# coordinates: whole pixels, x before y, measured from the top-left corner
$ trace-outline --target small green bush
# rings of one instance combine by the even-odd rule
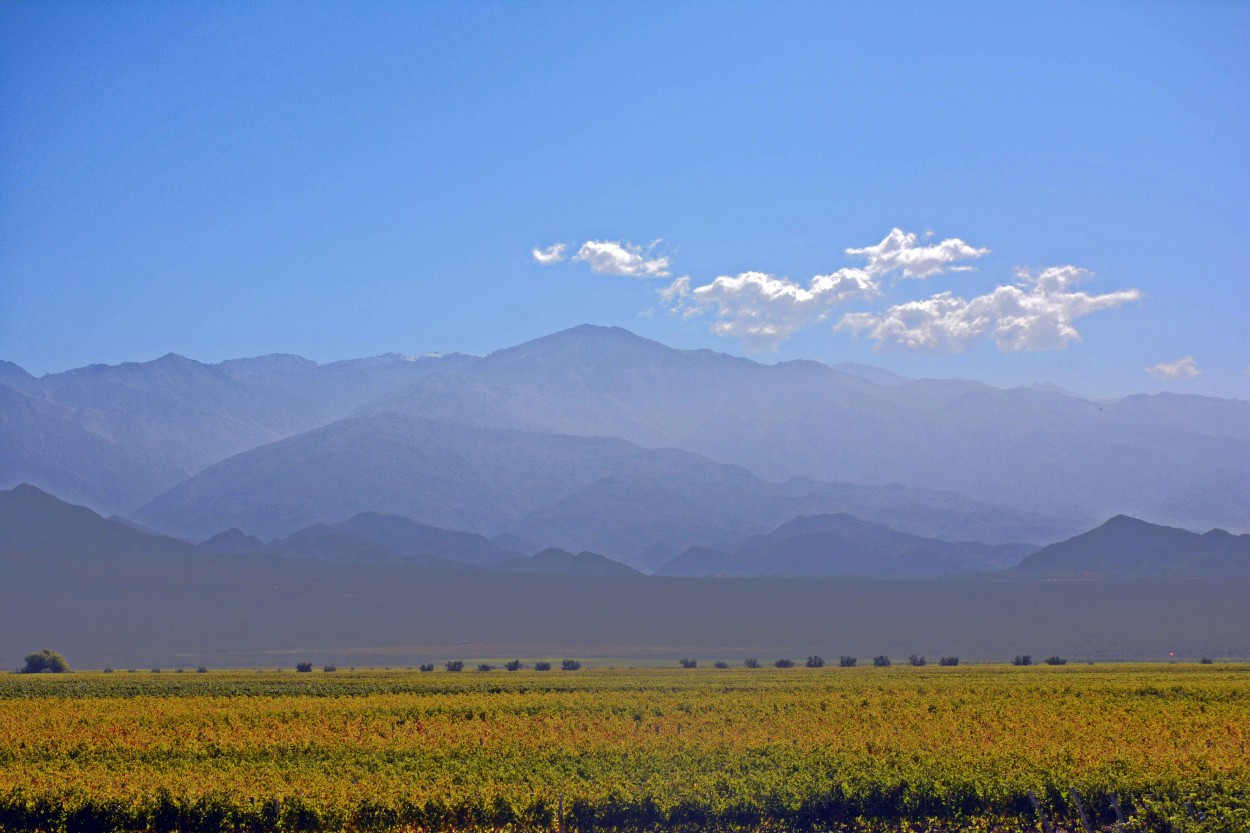
[[[839,666],[845,668],[852,668],[857,666],[857,658],[855,657],[842,655],[839,659]]]
[[[563,659],[561,665],[561,669],[564,671],[576,671],[581,668],[581,664],[579,661],[572,659]]]
[[[457,661],[449,661],[445,663],[445,670],[448,672],[459,672],[463,671],[464,665],[463,661],[455,660]]]
[[[310,662],[301,662],[296,664],[296,668],[297,672],[306,673],[312,672],[313,668],[313,664]]]
[[[696,668],[698,664],[697,660],[693,659],[684,658],[679,661],[680,667],[687,669],[691,669]]]
[[[759,661],[754,658],[748,658],[744,660],[744,667],[751,669],[755,669],[760,667]]]
[[[544,661],[539,661],[535,663],[534,668],[535,671],[545,672],[551,670],[551,663]]]
[[[874,657],[873,662],[874,667],[891,667],[891,662],[888,656],[884,655],[881,655]]]
[[[824,667],[825,661],[818,655],[812,655],[807,658],[805,665],[808,668],[819,668]]]
[[[774,666],[777,668],[791,668],[795,665],[794,661],[787,658],[783,658],[774,662]]]
[[[69,664],[60,653],[46,649],[38,652],[29,654],[24,658],[25,664],[21,673],[64,673],[70,670]]]

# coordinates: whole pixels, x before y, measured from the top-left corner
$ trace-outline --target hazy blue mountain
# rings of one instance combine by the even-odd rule
[[[656,572],[660,575],[681,576],[736,575],[740,576],[789,575],[934,576],[979,571],[992,571],[1010,567],[1039,548],[1028,543],[991,545],[975,542],[951,542],[903,533],[880,524],[866,522],[845,513],[797,517],[766,534],[753,536],[732,551],[723,551],[708,547],[692,547]]]
[[[48,559],[74,563],[93,562],[107,563],[118,559],[186,557],[203,555],[193,544],[171,538],[153,536],[104,518],[84,506],[70,504],[31,485],[22,484],[10,490],[0,491],[0,557],[10,563]]]
[[[500,533],[488,538],[497,547],[519,554],[534,554],[543,548],[533,542],[511,533]]]
[[[1156,513],[1182,493],[1210,491],[1226,481],[1220,469],[1250,470],[1250,402],[1164,395],[1133,397],[1107,406],[1055,391],[1020,388],[1005,390],[966,380],[902,380],[871,373],[884,385],[815,362],[797,361],[766,365],[705,350],[675,350],[617,328],[582,326],[490,354],[456,376],[429,377],[373,404],[372,409],[482,426],[623,438],[646,446],[683,448],[778,481],[797,476],[877,485],[898,482],[917,487],[952,489],[973,497],[1062,515],[1086,523],[1116,512],[1146,512],[1164,521],[1172,516]],[[1250,530],[1250,490],[1239,489],[1228,506],[1194,507],[1182,521]]]
[[[684,645],[732,656],[822,653],[952,654],[1006,659],[1023,646],[1038,645],[1062,655],[1118,659],[1155,657],[1162,643],[1184,656],[1239,656],[1245,654],[1250,579],[1093,579],[1085,581],[889,580],[807,577],[714,580],[443,569],[400,563],[335,563],[317,559],[207,553],[181,541],[151,537],[29,487],[0,492],[0,597],[8,668],[35,645],[53,645],[79,667],[196,665],[247,667],[289,663],[294,652],[315,662],[412,664],[462,654],[464,640],[494,655],[517,655],[521,645],[542,646],[554,656],[620,656],[646,645],[667,652]],[[1090,654],[1090,633],[1099,633],[1102,645]]]
[[[210,464],[244,450],[328,423],[381,395],[434,372],[452,373],[476,359],[460,355],[416,357],[386,356],[321,365],[290,355],[237,360],[213,366],[170,354],[154,361],[90,366],[35,379],[10,362],[0,365],[0,487],[28,481],[104,511],[125,513]]]
[[[553,547],[545,549],[531,556],[511,558],[496,565],[495,569],[508,572],[518,572],[541,573],[577,576],[641,576],[641,572],[620,562],[592,552],[584,551],[575,555],[565,550]]]
[[[385,356],[325,364],[281,354],[208,365],[173,355],[151,362],[87,367],[35,380],[15,365],[0,365],[0,417],[0,487],[27,481],[108,513],[126,514],[234,455],[315,431],[299,448],[315,457],[315,443],[344,432],[314,433],[340,419],[385,417],[568,437],[620,439],[652,449],[682,449],[773,482],[768,494],[794,501],[788,511],[749,510],[741,523],[714,501],[715,483],[698,481],[704,468],[618,477],[600,466],[593,478],[551,467],[553,482],[518,475],[528,462],[517,455],[510,488],[543,488],[540,494],[509,498],[494,484],[470,482],[491,464],[453,473],[459,463],[431,448],[439,467],[405,486],[408,471],[422,471],[421,457],[402,452],[402,464],[378,458],[372,484],[358,471],[352,479],[372,494],[366,502],[326,489],[325,499],[291,498],[289,508],[256,509],[265,527],[251,527],[225,503],[191,528],[198,539],[234,524],[272,538],[319,521],[339,521],[364,510],[394,512],[431,525],[607,553],[658,567],[694,543],[728,545],[799,513],[846,511],[872,522],[944,539],[1045,542],[1119,512],[1177,525],[1250,530],[1250,402],[1175,395],[1139,396],[1102,404],[1048,389],[1002,389],[964,380],[908,380],[869,366],[843,365],[846,372],[809,360],[768,365],[707,350],[675,350],[618,328],[581,326],[477,358],[463,355]],[[855,483],[882,489],[900,483],[928,495],[917,502],[875,492],[831,496],[829,483]],[[1013,533],[1001,514],[973,522],[976,512],[949,492],[988,504],[1023,508]],[[585,521],[609,506],[602,531],[590,536]],[[649,512],[657,521],[650,541],[637,532]],[[935,509],[950,504],[956,517],[943,522]],[[177,524],[191,524],[188,508],[177,510]],[[428,492],[436,482],[460,491]],[[463,505],[487,496],[484,509]],[[935,503],[932,489],[949,496]]]
[[[303,403],[321,424],[341,418],[379,397],[397,390],[430,374],[454,374],[478,361],[478,357],[455,353],[412,356],[391,353],[379,356],[320,364],[296,355],[274,354],[253,358],[228,360],[216,366],[231,376],[250,385],[277,392]]]
[[[882,386],[895,386],[913,379],[876,366],[853,362],[841,362],[832,364],[832,368],[840,372],[866,380]]]
[[[160,466],[129,447],[117,443],[85,427],[94,417],[36,395],[29,395],[0,384],[0,488],[10,488],[22,483],[35,484],[77,503],[90,504],[106,512],[132,508],[152,493],[155,485],[169,482]]]
[[[1214,529],[1204,534],[1158,525],[1121,515],[1112,518],[1097,528],[1044,548],[1025,559],[1014,570],[1026,574],[1091,574],[1125,576],[1164,576],[1183,577],[1206,576],[1250,576],[1250,534],[1233,535],[1222,529]]]
[[[1046,393],[1054,393],[1066,396],[1072,398],[1085,400],[1089,398],[1068,389],[1054,383],[1045,381],[1041,382],[1035,382],[1025,387],[1030,390]]]
[[[995,541],[1052,540],[1072,532],[1060,522],[1031,513],[975,502],[953,493],[892,487],[874,488],[797,479],[780,484],[762,480],[740,467],[715,463],[693,453],[670,449],[645,449],[621,440],[499,430],[383,414],[352,418],[241,454],[207,469],[141,508],[133,517],[159,530],[198,539],[232,525],[266,537],[279,537],[314,523],[336,524],[362,512],[379,512],[410,518],[422,524],[489,535],[507,533],[573,551],[596,551],[644,569],[658,567],[693,543],[733,540],[768,529],[799,513],[847,511],[869,519],[887,518],[901,528],[936,537]]]
[[[1182,423],[1192,432],[1215,437],[1236,437],[1250,440],[1250,414],[1246,402],[1187,394],[1164,393],[1152,395],[1140,394],[1129,396],[1115,403],[1110,409],[1112,418],[1124,426],[1146,426],[1154,428],[1165,428]]]
[[[445,562],[476,566],[490,566],[514,557],[518,554],[502,547],[481,535],[422,524],[405,517],[375,512],[363,512],[333,526],[333,530],[351,534],[384,546],[404,557],[436,556]]]
[[[0,360],[0,384],[26,394],[33,394],[38,393],[38,380],[14,362]]]
[[[339,563],[403,563],[416,566],[439,567],[455,566],[449,561],[430,554],[403,554],[367,538],[321,524],[314,524],[285,537],[270,542],[263,550],[265,554],[286,558],[309,559]]]
[[[214,535],[198,544],[199,548],[212,552],[222,554],[241,554],[258,553],[264,550],[265,546],[264,542],[260,539],[245,533],[235,526]]]

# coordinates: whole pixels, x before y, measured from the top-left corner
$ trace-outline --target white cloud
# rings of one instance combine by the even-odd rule
[[[568,245],[560,242],[543,249],[536,247],[532,250],[532,256],[535,262],[541,265],[551,265],[560,262],[564,259],[564,252]]]
[[[880,278],[894,272],[906,278],[928,278],[948,270],[971,268],[952,264],[986,254],[989,249],[977,249],[954,237],[929,246],[920,245],[918,235],[894,228],[878,245],[846,249],[847,254],[867,260],[863,268],[844,268],[825,275],[815,275],[807,285],[760,271],[743,272],[735,276],[720,276],[707,285],[692,286],[689,277],[680,278],[660,294],[665,303],[688,318],[707,314],[714,318],[711,328],[717,335],[739,337],[752,349],[774,349],[802,328],[826,320],[833,307],[854,300],[870,300],[881,296]]]
[[[660,278],[669,276],[669,260],[668,256],[652,257],[650,253],[655,244],[645,250],[640,246],[624,242],[610,241],[586,241],[571,260],[584,262],[595,272],[599,274],[624,276],[642,278]]]
[[[1017,284],[999,286],[989,293],[968,300],[945,291],[928,299],[895,305],[880,313],[854,313],[843,316],[836,328],[862,333],[877,341],[879,347],[893,347],[939,353],[963,350],[982,337],[990,336],[1001,351],[1036,351],[1062,349],[1082,336],[1072,322],[1091,313],[1115,308],[1141,298],[1141,293],[1133,288],[1095,296],[1072,288],[1092,276],[1087,270],[1071,266],[1049,267],[1035,276],[1026,270],[1017,271]]]
[[[710,313],[715,319],[710,328],[718,335],[737,337],[753,349],[773,349],[803,327],[824,320],[833,306],[854,299],[868,299],[880,295],[879,285],[864,271],[859,269],[843,269],[830,274],[814,276],[807,287],[789,279],[755,271],[745,272],[735,276],[720,276],[710,283],[692,288],[689,276],[678,279],[660,293],[662,300],[686,318]]]
[[[1194,378],[1201,374],[1201,370],[1197,367],[1195,359],[1190,355],[1169,363],[1161,363],[1145,369],[1147,373],[1158,378],[1178,380]]]
[[[873,246],[845,249],[848,255],[866,258],[865,271],[874,276],[880,276],[899,269],[903,278],[928,278],[942,273],[948,270],[963,271],[973,267],[950,265],[962,260],[977,258],[989,253],[989,248],[975,248],[957,238],[946,239],[935,245],[926,246],[918,245],[918,236],[895,227],[881,242]],[[927,232],[926,237],[932,236],[932,232]]]

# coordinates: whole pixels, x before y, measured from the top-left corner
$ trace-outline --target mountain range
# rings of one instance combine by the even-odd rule
[[[1114,563],[1056,564],[1064,581],[1037,581],[1047,572],[1001,571],[994,577],[880,578],[810,575],[698,578],[645,576],[599,555],[555,550],[512,556],[491,566],[434,566],[374,544],[386,559],[343,561],[335,547],[293,553],[232,530],[209,539],[228,553],[145,532],[27,486],[0,492],[0,609],[6,613],[0,635],[0,658],[14,664],[35,645],[53,645],[80,667],[288,665],[294,656],[319,662],[370,665],[488,656],[744,656],[926,653],[1003,660],[1020,651],[1109,659],[1157,658],[1172,649],[1180,656],[1246,656],[1247,578],[1200,573],[1179,581],[1176,559],[1156,558],[1150,540],[1193,542],[1173,530],[1112,519],[1110,531],[1126,525],[1145,535],[1117,554]],[[815,516],[773,531],[780,545],[808,527],[854,529],[858,522]],[[379,536],[411,525],[365,515],[359,523]],[[302,531],[308,540],[353,534],[327,525]],[[445,529],[429,533],[431,540],[468,541]],[[1166,563],[1167,578],[1142,575]],[[1109,569],[1133,572],[1138,578],[1115,578]],[[1220,532],[1195,537],[1226,540]],[[1070,545],[1087,546],[1080,535]]]
[[[999,556],[970,545],[1051,544],[1120,513],[1192,529],[1250,530],[1250,402],[1164,394],[1098,403],[1046,385],[1005,390],[966,380],[910,379],[864,365],[793,361],[770,365],[705,350],[677,350],[612,327],[581,326],[479,357],[460,354],[392,355],[323,364],[284,354],[206,364],[171,354],[151,362],[92,366],[36,378],[11,363],[0,363],[0,488],[26,483],[160,533],[204,541],[234,527],[239,534],[212,544],[219,549],[282,539],[291,558],[318,546],[300,531],[323,523],[341,537],[340,555],[372,559],[395,546],[337,526],[365,513],[389,514],[426,527],[461,531],[503,551],[590,551],[650,573],[699,546],[727,572],[757,569],[762,544],[752,541],[799,517],[845,514],[899,533],[965,547],[918,549],[937,571],[999,563]],[[907,548],[898,542],[888,564],[882,570],[908,569]],[[852,546],[842,543],[839,569],[860,569]],[[808,559],[795,543],[777,563]]]
[[[931,576],[973,572],[988,572],[1012,567],[1039,548],[1029,544],[985,544],[977,542],[950,542],[904,533],[842,513],[798,517],[765,534],[752,536],[730,553],[702,546],[692,547],[659,570],[658,575],[679,576],[849,575],[896,576]]]
[[[0,569],[19,570],[32,565],[90,571],[155,567],[172,577],[192,565],[227,563],[249,570],[251,565],[311,562],[340,565],[390,565],[419,570],[528,573],[602,577],[640,577],[641,571],[598,553],[549,547],[529,555],[509,550],[480,535],[429,526],[398,516],[366,511],[333,525],[317,523],[267,542],[231,527],[198,544],[146,531],[61,500],[31,485],[0,491]],[[904,533],[842,513],[797,516],[764,534],[751,536],[731,551],[693,545],[655,572],[658,577],[737,577],[798,576],[933,577],[975,573],[1026,576],[1207,577],[1250,577],[1250,534],[1233,535],[1219,528],[1199,534],[1118,515],[1090,531],[1048,546],[947,541]]]
[[[1223,529],[1213,529],[1202,534],[1149,523],[1121,515],[1112,518],[1098,527],[1067,540],[1050,545],[1028,556],[1013,568],[1015,573],[1030,575],[1092,575],[1193,577],[1198,576],[1250,576],[1250,534],[1233,535]]]

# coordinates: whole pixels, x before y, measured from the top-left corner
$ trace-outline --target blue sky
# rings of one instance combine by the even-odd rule
[[[150,359],[170,351],[205,360],[288,351],[323,360],[385,352],[487,351],[580,323],[616,324],[679,347],[710,347],[772,361],[794,358],[875,363],[909,375],[974,377],[1005,386],[1047,380],[1095,395],[1169,389],[1250,399],[1250,3],[1088,4],[433,4],[5,4],[0,7],[0,355],[38,374],[88,363]],[[906,252],[956,240],[984,253],[948,261],[930,276],[909,278],[844,251],[877,245],[896,228],[916,235]],[[630,277],[624,261],[571,259],[587,243],[637,244],[639,262],[667,257],[662,276]],[[814,275],[861,280],[858,292],[826,293],[786,307],[786,298],[812,292]],[[741,339],[743,321],[782,326],[783,337]],[[565,260],[544,267],[530,252],[563,241]],[[1164,363],[1173,377],[1146,373]]]

